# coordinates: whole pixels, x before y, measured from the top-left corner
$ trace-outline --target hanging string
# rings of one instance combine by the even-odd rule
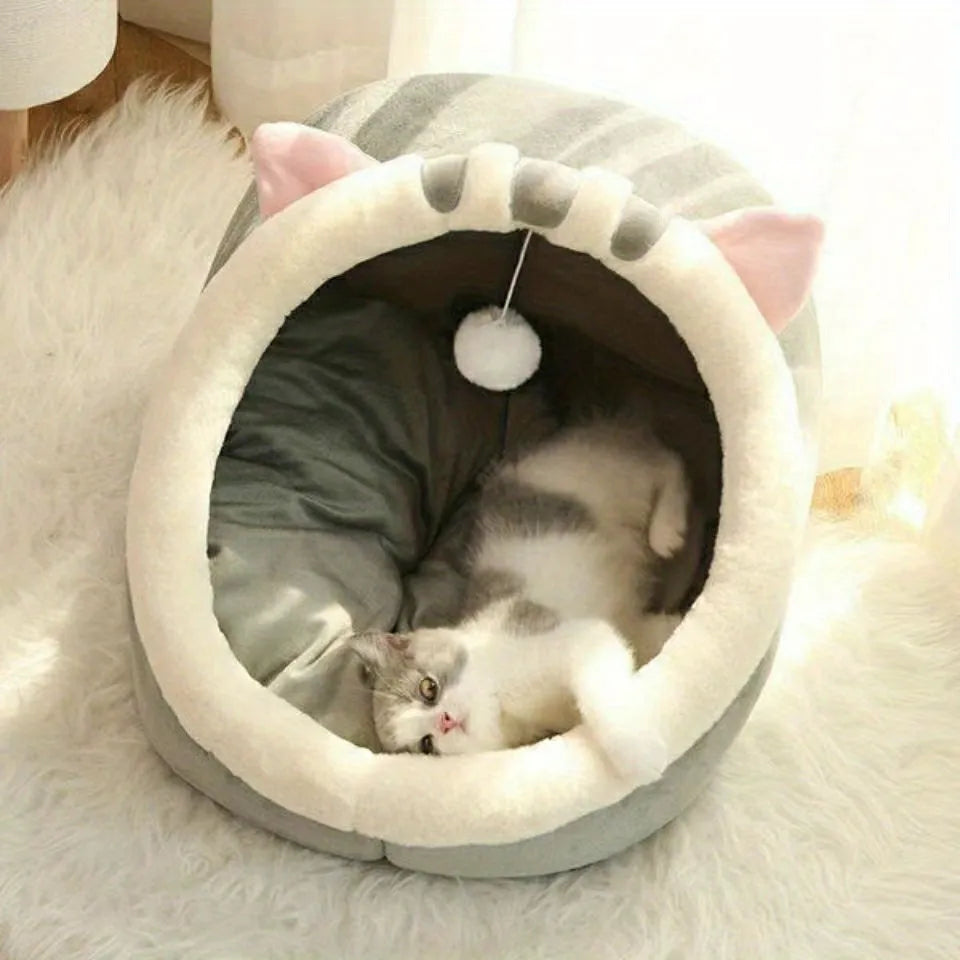
[[[506,315],[512,301],[520,273],[532,235],[532,231],[528,230],[524,238],[508,289],[504,303],[497,323],[501,325],[507,323]],[[501,413],[499,427],[499,444],[501,457],[506,453],[509,430],[512,391],[504,394],[504,401]]]
[[[524,238],[519,255],[499,318],[498,323],[504,323],[506,319],[506,315],[512,301],[513,297],[520,273],[532,235],[532,230],[528,230]]]

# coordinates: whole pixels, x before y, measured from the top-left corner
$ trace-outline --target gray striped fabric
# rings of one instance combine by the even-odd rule
[[[616,101],[524,79],[467,74],[418,76],[405,81],[384,81],[345,95],[306,121],[312,125],[349,138],[370,155],[382,160],[414,152],[429,157],[462,154],[481,143],[493,141],[514,144],[524,157],[562,162],[567,167],[601,166],[632,180],[637,196],[663,211],[700,219],[740,207],[769,203],[770,197],[742,167],[713,146],[702,143],[676,123]],[[256,203],[252,188],[239,206],[212,267],[216,271],[257,220]],[[525,221],[534,226],[551,226],[550,222]]]
[[[380,161],[413,152],[432,158],[463,154],[478,144],[492,141],[514,144],[525,158],[556,161],[570,167],[600,166],[629,178],[646,207],[635,206],[615,241],[614,255],[627,258],[641,256],[656,231],[659,218],[677,214],[697,220],[744,207],[771,203],[770,196],[743,167],[716,146],[701,141],[677,123],[628,104],[527,79],[477,74],[437,74],[379,82],[345,94],[305,122],[350,139]],[[781,336],[780,342],[793,374],[812,456],[820,392],[820,352],[814,309],[810,303]],[[251,186],[232,218],[212,265],[211,274],[217,271],[258,220],[256,198]],[[463,173],[454,158],[426,178],[423,188],[433,204],[457,204]],[[648,210],[649,206],[659,209],[659,217]]]

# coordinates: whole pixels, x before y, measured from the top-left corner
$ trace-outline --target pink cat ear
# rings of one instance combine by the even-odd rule
[[[353,172],[375,164],[375,160],[364,153],[352,143],[336,135],[296,123],[278,122],[261,124],[253,133],[250,146],[260,213],[265,220],[301,197]]]
[[[817,217],[790,214],[771,208],[750,208],[701,222],[701,227],[720,250],[738,275],[774,332],[779,333],[798,313],[809,295],[823,237],[823,224]]]

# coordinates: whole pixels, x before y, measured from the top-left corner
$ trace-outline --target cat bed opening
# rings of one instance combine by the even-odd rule
[[[147,413],[130,495],[127,566],[138,637],[134,652],[138,702],[151,741],[177,772],[227,808],[275,832],[317,849],[463,877],[547,873],[601,859],[647,835],[677,814],[696,794],[746,718],[769,667],[811,486],[808,416],[798,370],[717,248],[694,226],[635,195],[635,184],[606,170],[586,170],[524,158],[514,146],[485,142],[465,152],[399,157],[305,196],[253,230],[249,199],[236,220]],[[628,782],[613,772],[579,729],[519,750],[445,758],[376,754],[355,663],[335,641],[345,630],[441,623],[455,606],[463,504],[489,460],[588,408],[614,408],[626,402],[641,403],[688,465],[703,536],[666,571],[659,600],[665,608],[690,610],[662,653],[636,674],[637,750],[663,749],[662,772],[644,782]],[[514,300],[543,342],[540,371],[520,389],[499,395],[468,384],[453,366],[452,345],[459,318],[477,306],[501,301],[527,229],[534,230]],[[810,328],[809,314],[793,321],[788,338]]]

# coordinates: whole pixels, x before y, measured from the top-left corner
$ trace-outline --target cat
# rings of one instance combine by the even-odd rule
[[[679,551],[686,537],[690,492],[682,460],[636,422],[609,419],[563,428],[516,459],[496,467],[481,488],[463,611],[455,626],[413,630],[408,634],[361,633],[345,640],[360,657],[373,690],[374,724],[384,750],[442,755],[518,747],[573,728],[580,720],[619,767],[631,764],[631,731],[618,728],[618,701],[629,696],[628,682],[635,669],[657,654],[680,620],[678,615],[648,613],[659,564]]]

